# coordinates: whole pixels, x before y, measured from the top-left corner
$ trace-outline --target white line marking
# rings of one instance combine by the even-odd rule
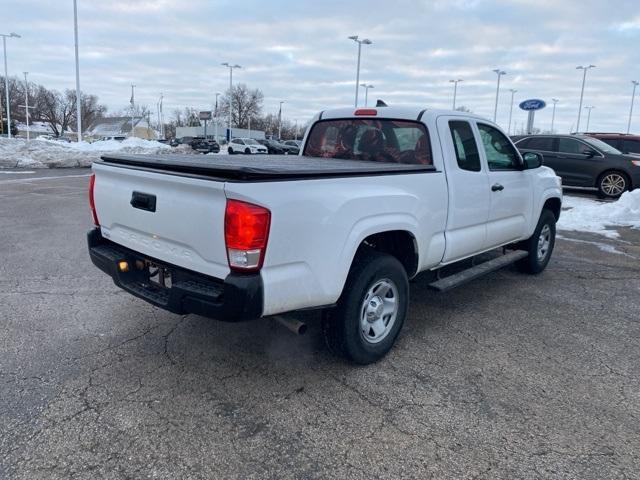
[[[34,171],[6,171],[0,170],[0,173],[7,174],[30,174],[37,173]]]
[[[28,178],[12,180],[6,180],[0,181],[0,184],[21,183],[28,183],[33,181],[52,180],[58,179],[75,178],[87,177],[92,174],[80,174],[82,175],[77,175],[55,176],[46,177]]]

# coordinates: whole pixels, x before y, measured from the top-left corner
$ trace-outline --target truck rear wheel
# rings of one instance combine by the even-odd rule
[[[521,248],[528,251],[528,256],[518,262],[517,266],[522,272],[533,274],[537,274],[543,271],[546,267],[549,261],[555,245],[556,227],[556,220],[554,214],[549,210],[543,209],[535,230],[532,236],[521,244]]]
[[[392,347],[403,325],[406,316],[409,298],[409,288],[407,274],[401,263],[393,256],[372,250],[367,250],[358,254],[349,273],[343,292],[336,307],[324,312],[322,328],[326,343],[331,351],[359,364],[370,364],[385,356]]]

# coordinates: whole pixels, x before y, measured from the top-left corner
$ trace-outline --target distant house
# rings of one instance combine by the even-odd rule
[[[132,117],[108,117],[96,120],[85,135],[98,139],[103,137],[120,136],[131,136],[131,130]],[[155,139],[159,138],[158,132],[150,126],[145,117],[134,117],[133,120],[134,123],[133,136],[145,139]]]
[[[39,121],[30,121],[28,130],[31,138],[35,138],[41,135],[53,135],[54,132],[50,124],[45,122]],[[26,123],[21,122],[17,122],[16,126],[18,130],[18,136],[26,139],[27,133],[27,127]],[[58,126],[58,130],[62,127]]]

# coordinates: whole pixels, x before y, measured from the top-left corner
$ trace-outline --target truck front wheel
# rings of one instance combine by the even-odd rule
[[[543,209],[534,233],[528,240],[522,242],[521,247],[528,252],[528,256],[518,262],[517,265],[521,271],[532,274],[537,274],[543,271],[546,267],[549,261],[555,245],[556,227],[556,220],[554,215],[549,209]]]
[[[327,345],[331,351],[359,364],[370,364],[382,358],[392,347],[402,327],[406,316],[409,298],[409,285],[406,271],[400,262],[393,256],[368,249],[358,253],[350,271],[341,296],[336,307],[323,313],[322,329]]]

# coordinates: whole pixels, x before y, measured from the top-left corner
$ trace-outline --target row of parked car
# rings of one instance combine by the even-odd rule
[[[534,152],[542,154],[544,164],[554,170],[562,179],[564,186],[596,188],[601,197],[616,198],[626,191],[640,187],[640,136],[636,135],[594,132],[581,134],[563,135],[533,135],[515,136],[511,138],[521,153]]]
[[[296,140],[279,141],[272,139],[234,138],[228,143],[228,154],[261,154],[298,155],[300,151],[301,142]],[[181,144],[189,145],[195,150],[201,153],[218,153],[220,150],[220,146],[217,141],[203,137],[184,137],[180,139],[173,139],[168,142],[172,146],[177,146]]]

